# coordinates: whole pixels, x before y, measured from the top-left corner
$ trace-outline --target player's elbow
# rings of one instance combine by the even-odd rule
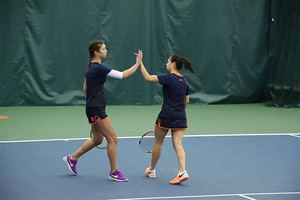
[[[132,73],[127,72],[129,71],[124,71],[122,77],[122,79],[125,79],[129,77]]]
[[[150,82],[158,82],[158,79],[156,75],[145,75],[144,77],[145,81]]]
[[[130,76],[123,73],[123,75],[122,79],[125,79],[129,77]]]
[[[184,104],[186,108],[189,103],[189,101],[186,101]]]
[[[189,103],[189,97],[187,95],[184,101],[184,103],[185,106],[186,108]]]
[[[144,77],[145,81],[150,82],[151,80],[152,79],[148,76],[146,76]]]

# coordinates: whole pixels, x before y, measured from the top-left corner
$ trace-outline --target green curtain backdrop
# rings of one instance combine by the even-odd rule
[[[287,107],[300,107],[300,0],[286,0],[284,1],[276,1],[271,3],[271,10],[272,22],[270,26],[269,46],[272,51],[270,54],[270,62],[267,79],[265,92],[266,106]]]
[[[0,106],[31,105],[81,105],[85,103],[82,87],[88,60],[87,46],[92,39],[100,39],[104,41],[108,50],[108,56],[102,63],[111,68],[122,71],[132,66],[135,62],[134,54],[138,49],[142,49],[144,53],[144,64],[151,74],[167,73],[165,65],[170,55],[179,54],[190,59],[195,70],[195,74],[182,70],[189,83],[191,103],[239,103],[260,102],[264,101],[264,89],[266,82],[270,54],[269,46],[270,0],[151,0],[42,0],[0,0],[1,33],[0,60]],[[105,89],[107,94],[108,104],[121,105],[142,105],[161,104],[162,98],[161,85],[144,82],[139,69],[135,74],[125,80],[119,80],[108,77]]]

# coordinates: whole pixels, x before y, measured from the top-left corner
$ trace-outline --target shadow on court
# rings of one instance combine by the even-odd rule
[[[138,138],[120,138],[118,145],[118,166],[122,173],[129,178],[129,182],[117,182],[108,180],[109,166],[106,150],[93,149],[78,160],[77,168],[78,176],[73,176],[61,158],[71,153],[81,146],[84,140],[19,142],[0,143],[0,189],[1,199],[132,199],[136,198],[155,199],[173,198],[171,199],[195,199],[199,198],[212,199],[259,199],[263,200],[276,199],[300,199],[300,138],[287,135],[237,136],[184,137],[183,143],[186,153],[186,166],[190,179],[180,185],[172,185],[168,183],[178,174],[172,169],[178,169],[178,165],[176,155],[172,147],[170,137],[166,138],[160,159],[157,166],[157,179],[151,179],[145,176],[144,171],[149,165],[151,154],[147,154],[141,151],[138,146]]]

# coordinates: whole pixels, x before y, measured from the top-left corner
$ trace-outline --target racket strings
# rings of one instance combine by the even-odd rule
[[[154,145],[155,140],[154,131],[150,131],[145,134],[144,134],[140,140],[140,147],[144,152],[151,153]]]

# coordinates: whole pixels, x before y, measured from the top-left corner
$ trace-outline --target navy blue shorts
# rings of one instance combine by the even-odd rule
[[[86,107],[86,115],[90,124],[96,124],[96,120],[99,119],[102,121],[104,121],[108,116],[105,111],[105,108],[93,107]]]
[[[159,127],[164,129],[177,130],[183,130],[188,129],[187,122],[187,120],[186,119],[172,118],[167,118],[158,116],[158,117],[155,124]]]

